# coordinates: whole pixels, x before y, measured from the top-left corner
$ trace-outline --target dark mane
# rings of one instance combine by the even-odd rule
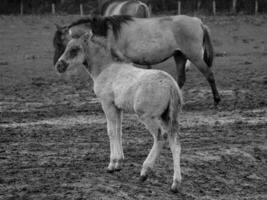
[[[62,40],[63,30],[64,28],[66,31],[66,27],[62,27],[62,28],[56,30],[56,31],[53,38],[53,45],[55,50],[53,59],[53,63],[55,64],[60,56],[61,56],[65,49],[65,45]]]
[[[53,38],[53,46],[56,47],[61,44],[61,38],[62,32],[60,30],[56,30],[56,31]]]
[[[121,29],[122,24],[127,23],[133,20],[133,19],[131,16],[127,15],[113,15],[115,16],[104,17],[100,16],[96,16],[84,18],[78,20],[69,25],[68,28],[72,28],[72,27],[84,24],[84,25],[88,25],[92,30],[93,34],[106,37],[108,33],[109,26],[111,26],[115,39],[118,39]]]

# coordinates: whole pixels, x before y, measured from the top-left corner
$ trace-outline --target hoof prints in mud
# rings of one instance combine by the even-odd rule
[[[1,158],[1,165],[0,179],[2,184],[1,193],[9,194],[14,198],[50,199],[55,198],[65,198],[82,195],[84,199],[98,199],[103,196],[111,200],[114,196],[119,199],[134,199],[138,198],[149,199],[175,199],[178,197],[165,192],[169,190],[169,180],[172,170],[172,161],[169,149],[165,147],[153,173],[149,177],[147,181],[141,184],[138,180],[141,166],[152,144],[151,136],[141,124],[132,116],[126,114],[123,126],[123,143],[126,159],[122,171],[111,174],[105,173],[109,158],[109,144],[106,132],[106,122],[103,114],[94,114],[58,117],[43,120],[27,121],[15,123],[10,122],[0,125],[1,134],[0,138],[1,146],[0,152]],[[182,167],[183,183],[183,194],[176,194],[183,199],[220,199],[224,198],[243,199],[249,196],[245,191],[249,191],[250,196],[256,195],[260,198],[266,196],[265,192],[267,152],[266,145],[266,109],[261,110],[251,110],[239,112],[198,113],[184,112],[181,118]],[[11,194],[19,194],[17,197]]]

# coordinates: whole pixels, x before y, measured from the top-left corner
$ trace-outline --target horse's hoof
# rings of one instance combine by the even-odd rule
[[[117,170],[113,169],[111,169],[107,168],[106,172],[107,170],[107,173],[113,173]]]
[[[173,184],[171,187],[170,191],[173,193],[175,193],[182,192],[182,188],[180,183],[175,183],[177,184]]]
[[[178,193],[180,191],[176,188],[172,188],[172,186],[170,190],[172,193]]]
[[[142,183],[143,182],[147,180],[148,176],[149,175],[141,175],[139,179]]]
[[[216,109],[221,100],[220,97],[218,97],[214,99],[214,105]]]
[[[115,168],[114,171],[118,171],[117,172],[122,170],[121,166],[120,168]]]

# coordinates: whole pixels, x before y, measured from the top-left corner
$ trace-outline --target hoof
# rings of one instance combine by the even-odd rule
[[[214,99],[214,105],[216,109],[221,100],[220,97],[218,97]]]
[[[116,170],[115,169],[111,169],[107,168],[106,172],[109,173],[114,173]]]
[[[141,175],[139,179],[142,183],[143,182],[147,180],[148,176],[149,175]]]
[[[172,193],[178,193],[180,191],[176,188],[172,188],[172,186],[170,190]]]
[[[122,168],[114,168],[116,169],[112,170],[118,172],[122,170]]]
[[[178,193],[178,192],[182,193],[182,188],[180,183],[176,183],[172,185],[170,191],[173,193]]]

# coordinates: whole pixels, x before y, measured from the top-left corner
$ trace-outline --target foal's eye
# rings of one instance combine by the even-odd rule
[[[79,52],[79,48],[72,48],[70,51],[70,56],[71,58],[75,57],[78,53]]]

